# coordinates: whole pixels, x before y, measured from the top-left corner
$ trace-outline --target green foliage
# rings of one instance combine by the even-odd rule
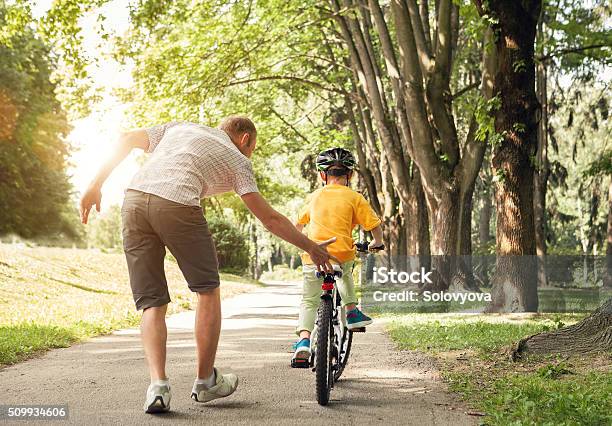
[[[87,241],[89,246],[97,248],[108,249],[117,249],[122,247],[122,235],[121,208],[117,205],[111,205],[107,211],[100,215],[93,216],[87,227]]]
[[[596,80],[605,66],[610,65],[612,58],[612,34],[609,27],[609,21],[612,10],[608,1],[604,0],[596,0],[586,3],[573,0],[561,0],[557,2],[546,2],[542,16],[543,30],[538,35],[536,42],[536,51],[538,56],[552,62],[559,71],[570,74],[573,79],[584,82]]]
[[[19,5],[7,6],[3,2],[0,6],[0,25],[3,29],[0,41],[0,235],[11,233],[28,238],[42,235],[57,234],[70,238],[78,237],[74,221],[66,219],[73,211],[70,198],[71,189],[66,172],[69,148],[63,139],[69,130],[65,114],[55,96],[56,85],[50,80],[55,66],[50,57],[49,48],[36,34],[32,26],[28,7]]]
[[[488,139],[492,146],[494,147],[500,144],[503,139],[502,135],[495,132],[494,119],[495,112],[501,107],[501,100],[499,96],[495,96],[487,100],[482,97],[479,97],[474,111],[474,115],[478,126],[476,133],[476,140],[484,143]]]
[[[81,25],[82,18],[87,14],[92,12],[102,5],[108,2],[108,0],[55,0],[47,12],[38,23],[38,31],[46,44],[52,47],[53,57],[56,64],[52,79],[57,85],[56,93],[64,108],[68,111],[72,118],[84,117],[89,113],[92,103],[100,100],[94,88],[94,83],[88,72],[88,67],[97,61],[96,57],[90,58],[85,55],[83,29]],[[103,24],[104,16],[99,14],[96,30],[105,37]]]
[[[595,177],[612,176],[612,149],[607,149],[609,150],[604,151],[601,158],[595,160],[589,164],[587,168],[582,174],[586,177]]]
[[[608,210],[605,196],[612,169],[610,149],[607,145],[612,126],[608,116],[607,106],[612,102],[609,92],[609,83],[577,83],[565,90],[559,89],[550,101],[550,108],[554,113],[550,120],[549,138],[550,144],[548,156],[550,163],[549,189],[547,195],[549,245],[559,247],[552,250],[559,252],[562,247],[573,249],[577,253],[591,252],[596,243],[601,254],[606,231]]]
[[[251,2],[230,2],[186,1],[166,2],[142,0],[132,9],[130,31],[117,40],[116,59],[135,62],[133,87],[121,93],[123,99],[131,104],[130,119],[135,125],[140,126],[177,119],[199,122],[215,126],[224,115],[240,113],[250,116],[258,127],[257,147],[252,160],[260,191],[272,205],[290,217],[294,217],[308,186],[301,176],[303,171],[309,172],[307,157],[327,147],[340,145],[351,148],[353,143],[346,130],[337,124],[346,119],[342,96],[348,72],[341,64],[344,53],[335,43],[327,43],[331,18],[323,17],[316,1],[296,2],[266,0]],[[218,214],[231,208],[235,222],[243,226],[251,218],[240,199],[234,196],[224,195],[204,202]],[[281,248],[287,254],[289,248],[256,224],[257,247],[250,248],[257,251],[260,260],[266,260]],[[328,47],[339,58],[335,61],[329,59]]]
[[[248,235],[242,231],[228,220],[221,216],[213,216],[208,218],[208,225],[214,240],[218,258],[220,269],[237,271],[242,273],[248,268],[249,262],[249,256]]]

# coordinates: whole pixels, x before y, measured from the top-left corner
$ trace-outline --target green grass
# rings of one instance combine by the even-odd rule
[[[486,414],[482,423],[489,425],[597,425],[612,424],[612,379],[610,355],[574,357],[564,360],[548,357],[533,357],[520,362],[511,362],[505,349],[523,337],[542,331],[558,328],[581,319],[581,315],[494,316],[478,315],[430,315],[403,315],[390,323],[389,330],[390,335],[400,348],[427,351],[438,358],[442,374],[452,390],[461,394],[469,405]]]
[[[92,250],[34,247],[0,244],[0,366],[18,362],[50,348],[63,347],[82,339],[110,332],[120,328],[133,326],[139,322],[140,315],[134,308],[124,256],[119,253],[108,253]],[[172,301],[169,306],[169,314],[195,308],[196,297],[188,288],[176,263],[167,260],[165,268]],[[257,282],[236,275],[221,273],[221,296],[227,297],[253,289]]]
[[[51,348],[67,347],[78,338],[72,330],[62,327],[46,325],[39,325],[32,323],[22,323],[22,324],[7,326],[0,326],[0,363],[5,364],[11,364],[20,361],[30,355]]]
[[[560,319],[544,316],[522,321],[507,322],[503,321],[493,322],[492,319],[486,320],[484,316],[478,315],[461,316],[457,315],[447,316],[446,317],[433,315],[411,315],[392,323],[389,329],[390,336],[396,341],[401,349],[426,350],[434,352],[469,349],[484,355],[502,346],[518,340],[524,336],[556,328],[564,324]]]
[[[543,376],[538,372],[525,372],[515,373],[507,372],[500,378],[486,381],[479,374],[471,378],[464,373],[448,373],[444,376],[450,384],[451,390],[461,393],[469,401],[477,401],[475,406],[487,413],[486,424],[497,425],[605,425],[612,424],[612,374],[595,372],[580,374],[565,374],[561,376]],[[550,364],[551,368],[557,368],[554,364]]]
[[[139,323],[139,315],[134,314],[120,320],[115,320],[107,323],[101,322],[94,323],[84,322],[78,322],[69,326],[59,326],[31,323],[26,322],[13,325],[0,326],[0,364],[12,364],[26,359],[35,354],[54,348],[68,347],[73,343],[89,337],[109,333],[116,329],[134,326]]]

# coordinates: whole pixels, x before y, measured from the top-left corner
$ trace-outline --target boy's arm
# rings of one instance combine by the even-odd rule
[[[295,226],[296,228],[299,232],[303,232],[303,230],[305,226],[305,225],[301,223],[297,223]]]
[[[368,246],[372,249],[379,247],[383,245],[383,236],[382,229],[380,225],[379,225],[369,231],[372,233],[373,239]]]
[[[383,245],[383,238],[381,225],[381,221],[365,198],[360,194],[359,194],[356,205],[355,215],[356,213],[356,221],[363,229],[372,233],[373,239],[368,246],[371,248],[375,248]]]

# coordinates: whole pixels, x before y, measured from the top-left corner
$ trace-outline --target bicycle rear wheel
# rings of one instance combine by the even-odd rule
[[[317,335],[315,361],[317,402],[321,405],[327,405],[329,401],[330,393],[333,383],[332,354],[333,338],[332,315],[332,303],[331,299],[323,298],[320,303],[318,315]]]

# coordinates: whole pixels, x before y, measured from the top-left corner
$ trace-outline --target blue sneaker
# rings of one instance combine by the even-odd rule
[[[364,327],[373,323],[373,320],[369,317],[361,312],[357,307],[355,309],[348,311],[346,316],[347,320],[347,329],[351,330]]]
[[[309,359],[311,355],[310,340],[309,338],[303,338],[293,345],[294,351],[293,359]]]

